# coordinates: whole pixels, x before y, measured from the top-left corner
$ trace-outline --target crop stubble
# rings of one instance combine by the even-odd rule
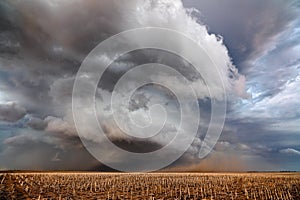
[[[52,172],[50,173],[0,173],[0,200],[9,199],[76,199],[169,199],[282,199],[287,200],[296,199],[300,199],[300,173],[74,173],[68,173]]]

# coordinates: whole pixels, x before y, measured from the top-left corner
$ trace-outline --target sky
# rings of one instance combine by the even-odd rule
[[[80,126],[76,126],[72,109],[72,100],[86,107],[89,84],[97,78],[94,73],[84,73],[78,78],[82,83],[79,95],[72,98],[73,87],[77,73],[89,53],[100,43],[120,32],[135,28],[152,27],[167,28],[182,33],[204,48],[207,54],[214,62],[220,75],[215,74],[210,66],[203,65],[201,70],[205,73],[205,78],[188,62],[180,56],[161,50],[149,49],[137,50],[120,56],[105,70],[96,88],[96,114],[100,125],[108,139],[124,150],[140,154],[157,150],[168,144],[176,132],[182,137],[180,142],[175,140],[171,147],[171,153],[186,151],[180,158],[165,166],[163,170],[196,171],[261,171],[284,170],[300,171],[300,3],[296,0],[222,0],[147,0],[143,1],[107,0],[56,0],[42,1],[38,0],[18,1],[2,0],[0,4],[0,169],[5,170],[17,169],[24,170],[111,170],[112,166],[121,166],[125,169],[138,168],[143,161],[133,162],[124,154],[106,147],[103,138],[97,136],[96,127],[90,126],[91,119],[89,113],[79,113],[78,119]],[[210,127],[219,127],[223,129],[210,154],[202,158],[199,154],[200,148],[211,143],[204,139]],[[225,123],[211,121],[212,111],[212,102],[226,102]],[[135,70],[133,74],[127,76],[127,72],[141,64],[158,63],[170,66],[178,72],[170,76],[170,72],[147,68]],[[151,84],[138,88],[127,102],[130,87],[138,85],[140,80],[157,81],[161,86]],[[119,84],[122,93],[113,100],[114,113],[109,106],[118,81],[126,76],[128,84]],[[173,40],[174,48],[188,54],[198,54],[179,40]],[[99,162],[85,145],[90,145],[100,152],[103,160],[110,168]],[[154,41],[167,47],[171,38],[158,36]],[[105,54],[96,61],[101,70],[110,58]],[[166,158],[163,153],[153,161],[153,165],[165,162]],[[138,130],[137,134],[145,139],[138,139],[123,132]],[[132,125],[130,119],[142,126],[151,123],[151,128],[142,129]],[[186,150],[183,146],[184,141],[193,138],[193,142]],[[182,103],[188,114],[182,119],[180,110]],[[165,113],[154,109],[157,104],[165,106]],[[201,119],[199,124],[196,119],[198,115],[194,100],[199,107]],[[146,138],[155,129],[160,129],[159,134]],[[225,85],[220,87],[219,76]],[[84,133],[78,136],[78,128]],[[191,128],[197,125],[196,131]],[[136,42],[134,38],[130,42]]]

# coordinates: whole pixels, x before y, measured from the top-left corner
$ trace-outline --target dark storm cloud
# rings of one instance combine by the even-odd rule
[[[101,4],[91,1],[84,3],[77,0],[77,5],[64,2],[56,2],[62,5],[54,8],[53,2],[39,1],[18,2],[0,1],[0,67],[1,85],[0,100],[4,101],[17,99],[19,104],[13,103],[6,103],[0,105],[0,120],[13,122],[22,118],[26,113],[22,106],[26,107],[29,114],[29,121],[25,122],[28,128],[16,129],[15,124],[8,128],[14,135],[1,142],[0,168],[19,169],[91,169],[100,165],[82,146],[74,128],[69,121],[59,118],[64,116],[71,102],[70,95],[72,91],[73,77],[85,55],[98,43],[112,34],[119,31],[120,14],[110,14],[117,13],[118,9],[115,4],[110,1],[101,1]],[[114,21],[115,17],[119,18]]]
[[[101,170],[99,162],[92,157],[84,148],[73,148],[66,150],[68,151],[57,148],[53,148],[53,145],[42,141],[33,141],[31,137],[28,140],[24,139],[24,143],[20,143],[20,139],[18,139],[18,144],[11,141],[7,141],[6,148],[2,151],[0,155],[1,161],[1,167],[8,169],[14,169],[37,170],[88,170],[98,166],[98,170]]]
[[[249,97],[245,91],[246,83],[257,86],[256,94],[252,94],[254,103],[263,101],[270,97],[284,96],[293,92],[298,84],[288,86],[289,90],[281,89],[295,72],[289,70],[276,73],[284,81],[273,83],[274,76],[260,76],[269,70],[263,71],[261,65],[281,65],[286,58],[274,60],[278,53],[272,54],[257,68],[248,65],[266,53],[285,29],[290,26],[296,14],[291,2],[287,3],[279,0],[253,1],[226,0],[221,2],[214,1],[200,1],[184,0],[187,7],[191,5],[200,10],[201,16],[211,32],[222,35],[234,62],[238,64],[238,68],[244,71],[250,79],[240,76],[232,64],[226,48],[218,37],[208,35],[204,26],[200,26],[187,16],[179,1],[140,1],[82,0],[66,1],[62,0],[40,1],[28,0],[30,1],[0,1],[0,101],[14,101],[25,110],[12,108],[4,119],[11,122],[23,118],[26,113],[25,122],[20,122],[23,130],[18,130],[10,137],[5,139],[0,157],[0,168],[39,169],[95,169],[100,165],[82,146],[75,129],[71,109],[71,97],[74,77],[83,59],[97,44],[110,36],[126,29],[147,26],[166,27],[192,34],[204,44],[215,59],[230,88],[239,96],[245,98]],[[251,110],[250,104],[239,104],[234,102],[229,114],[229,119],[220,142],[216,147],[213,153],[198,170],[213,167],[223,156],[224,164],[230,166],[228,160],[239,165],[237,169],[241,169],[243,164],[257,161],[264,157],[274,157],[279,153],[283,154],[293,152],[288,148],[297,150],[299,147],[290,143],[291,135],[282,144],[278,139],[283,136],[278,131],[269,144],[264,141],[271,135],[270,125],[274,124],[277,131],[278,127],[284,128],[280,122],[267,119],[261,114],[270,114],[273,107],[266,110],[266,102]],[[117,79],[127,70],[138,64],[157,61],[173,65],[192,81],[200,78],[189,68],[179,68],[188,64],[167,53],[145,51],[122,56],[107,73],[101,81],[99,90],[105,100]],[[146,152],[160,147],[166,140],[160,139],[146,143],[128,140],[109,120],[101,122],[109,137],[125,149],[138,152]],[[132,110],[146,109],[152,101],[140,92],[131,103]],[[181,164],[188,162],[194,163],[197,158],[190,152],[197,153],[201,141],[197,139],[191,147],[189,155],[185,155]],[[204,109],[201,114],[204,118],[199,132],[206,132],[209,116],[209,105],[199,103]],[[296,37],[288,43],[281,43],[283,51],[295,46]],[[87,131],[83,137],[87,140],[92,140],[93,135]],[[289,64],[296,72],[299,68],[294,69],[299,62],[294,60]],[[202,84],[196,84],[201,94],[205,97],[206,91],[202,90]],[[170,125],[165,128],[172,134],[175,128]],[[282,105],[282,110],[295,103]],[[227,79],[232,70],[232,81]],[[150,59],[157,54],[161,55],[156,59]],[[297,127],[294,121],[290,121],[292,125]],[[120,162],[127,158],[118,158]],[[257,120],[253,119],[258,114]]]
[[[19,120],[25,116],[26,112],[26,110],[22,107],[18,105],[14,102],[8,102],[10,103],[0,104],[0,120],[3,121],[11,122],[15,122]]]
[[[55,80],[61,77],[66,77],[73,76],[79,67],[80,63],[87,53],[98,43],[112,34],[118,32],[119,24],[122,20],[119,18],[115,20],[112,19],[121,15],[109,15],[110,11],[116,14],[118,9],[115,3],[108,3],[111,1],[101,1],[101,4],[91,1],[85,3],[78,1],[79,7],[74,4],[70,4],[66,2],[56,2],[61,4],[58,8],[50,2],[35,1],[21,2],[16,2],[2,1],[0,5],[1,9],[1,32],[0,37],[1,51],[0,60],[1,70],[7,78],[2,87],[8,99],[20,99],[22,104],[29,110],[33,112],[38,112],[44,116],[56,114],[51,110],[54,106],[51,94],[49,96],[49,89]],[[64,7],[69,7],[69,9],[60,9]],[[86,12],[81,12],[82,8]],[[59,15],[60,20],[56,20]]]
[[[47,124],[44,120],[40,119],[41,118],[32,117],[32,119],[31,117],[27,123],[28,126],[33,129],[38,130],[44,130],[46,128]]]
[[[74,76],[82,60],[90,50],[94,48],[97,44],[112,35],[126,29],[150,25],[162,26],[166,26],[164,21],[160,22],[161,19],[148,19],[151,9],[146,11],[138,11],[139,8],[149,6],[147,2],[142,3],[134,2],[123,5],[116,1],[110,1],[104,0],[96,2],[91,0],[83,2],[79,0],[71,3],[66,1],[53,1],[49,2],[37,1],[24,1],[13,2],[5,1],[1,3],[1,9],[6,11],[2,13],[2,26],[7,31],[2,34],[2,43],[8,43],[13,51],[11,57],[5,56],[7,54],[1,54],[2,58],[0,61],[2,71],[7,74],[8,78],[5,89],[8,96],[13,99],[22,99],[27,109],[36,112],[50,113],[54,115],[53,111],[46,107],[54,107],[51,98],[55,98],[48,93],[50,87],[60,84],[54,82],[59,78],[68,78]],[[230,61],[226,54],[227,50],[219,45],[215,45],[221,47],[212,52],[220,52],[218,59],[223,66],[230,65]],[[179,13],[183,11],[177,1],[176,5]],[[170,24],[170,28],[181,28],[176,24]],[[159,6],[164,5],[157,2],[157,11],[152,9],[159,14]],[[128,66],[126,62],[121,62],[120,68]],[[169,18],[173,13],[164,13],[164,17]],[[134,16],[140,12],[140,19]],[[110,80],[103,80],[108,83],[105,85],[110,85]],[[110,77],[117,76],[113,73],[110,73]],[[191,72],[185,75],[195,74]],[[50,106],[43,107],[46,104]]]
[[[15,133],[13,137],[7,138],[4,142],[4,150],[1,154],[1,167],[27,169],[31,168],[46,169],[58,168],[65,169],[73,169],[74,164],[79,167],[76,159],[67,159],[75,154],[80,161],[92,157],[87,155],[83,148],[78,150],[76,146],[80,144],[70,113],[71,94],[74,81],[74,76],[86,54],[100,42],[112,35],[128,28],[140,26],[135,17],[135,3],[120,4],[116,1],[102,1],[75,1],[71,3],[66,1],[38,1],[16,2],[4,1],[0,2],[1,14],[0,54],[1,95],[3,101],[18,99],[19,106],[15,104],[1,104],[1,120],[13,122],[22,118],[26,113],[21,106],[25,106],[29,114],[29,119],[26,123],[27,127]],[[110,135],[124,146],[128,145],[128,141],[122,141],[119,133],[108,124]],[[133,147],[137,150],[153,146],[144,144]],[[94,167],[87,162],[82,162],[86,169]],[[127,67],[127,62],[121,61],[120,66]],[[107,79],[106,85],[110,85],[111,79]],[[50,161],[56,160],[56,165]],[[12,127],[10,131],[16,131]],[[134,20],[132,25],[130,20]],[[109,75],[114,76],[114,72]],[[40,151],[34,153],[36,149]],[[124,17],[129,14],[128,18]]]

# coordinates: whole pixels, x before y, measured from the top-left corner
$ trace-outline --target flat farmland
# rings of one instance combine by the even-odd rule
[[[0,173],[0,199],[54,199],[67,200],[74,199],[145,199],[149,200],[158,199],[251,199],[284,199],[282,200],[300,199],[300,173],[74,173],[68,172],[66,173],[52,172],[50,173]]]

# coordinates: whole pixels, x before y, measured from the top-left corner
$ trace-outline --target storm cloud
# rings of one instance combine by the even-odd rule
[[[18,105],[14,102],[8,102],[4,104],[0,104],[0,120],[3,121],[11,122],[15,122],[19,120],[25,116],[26,112],[26,110],[22,107]]]
[[[157,104],[164,105],[168,113],[168,120],[163,130],[164,134],[145,141],[139,141],[125,134],[114,122],[113,116],[108,110],[109,97],[118,79],[127,71],[138,65],[152,62],[169,65],[184,75],[191,83],[197,94],[202,116],[198,136],[186,154],[176,163],[185,169],[190,168],[200,170],[212,169],[217,160],[224,160],[225,165],[227,160],[231,160],[238,164],[236,170],[249,169],[278,169],[276,155],[296,155],[300,146],[289,142],[295,137],[299,138],[299,80],[299,29],[299,6],[295,0],[287,2],[282,0],[250,1],[227,0],[221,2],[213,1],[177,0],[141,1],[89,0],[61,1],[57,0],[45,1],[5,1],[0,1],[0,121],[0,128],[5,128],[1,137],[0,168],[17,169],[70,169],[79,163],[78,169],[90,169],[101,168],[101,164],[88,153],[83,146],[76,131],[72,113],[72,92],[76,74],[82,62],[89,52],[101,42],[113,35],[132,28],[151,27],[169,28],[183,33],[205,48],[211,59],[215,61],[225,86],[229,98],[227,118],[223,133],[213,152],[204,161],[197,159],[197,154],[209,122],[210,114],[209,103],[219,97],[222,92],[219,85],[209,85],[213,89],[211,95],[200,77],[189,63],[175,55],[163,51],[141,50],[123,55],[112,63],[100,81],[96,93],[99,122],[112,142],[124,149],[135,152],[145,152],[157,149],[166,144],[177,130],[179,112],[178,103],[169,91],[159,87],[146,86],[137,91],[131,100],[129,109],[135,116],[137,120],[149,121],[147,112],[152,105]],[[175,85],[189,102],[189,91],[181,84],[173,84],[170,79],[158,72],[153,72],[154,77],[166,83]],[[87,127],[82,139],[101,144],[95,137],[94,128]],[[133,83],[149,74],[141,74],[131,78]],[[279,142],[284,132],[290,136],[285,141]],[[127,159],[115,156],[113,162],[122,162]],[[262,140],[273,134],[275,139],[266,142]],[[250,162],[262,162],[262,165],[251,166]],[[209,80],[215,80],[216,74],[210,74]],[[120,98],[118,103],[123,106],[124,100]],[[156,118],[162,121],[164,116],[160,115]],[[183,48],[178,40],[178,49]],[[10,134],[5,127],[9,127]]]

